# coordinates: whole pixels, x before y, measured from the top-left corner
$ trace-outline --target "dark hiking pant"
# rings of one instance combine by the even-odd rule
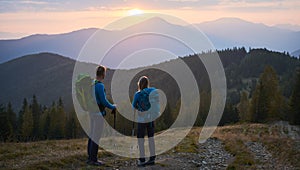
[[[103,119],[104,119],[102,115],[99,114],[101,113],[91,113],[90,116],[90,129],[88,143],[87,151],[88,153],[88,160],[92,161],[96,161],[99,159],[97,158],[98,150],[99,146],[98,146],[100,138],[102,133],[103,127]]]
[[[145,155],[144,142],[145,132],[147,129],[148,140],[149,144],[150,156],[150,160],[155,160],[155,150],[154,133],[154,122],[151,122],[147,123],[138,123],[137,133],[138,143],[140,155],[140,161],[143,162],[145,161]]]

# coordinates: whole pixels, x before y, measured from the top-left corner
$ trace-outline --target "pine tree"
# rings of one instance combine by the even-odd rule
[[[39,128],[39,123],[40,111],[40,107],[37,101],[37,99],[35,95],[33,95],[31,106],[32,113],[33,119],[33,136],[34,138],[38,138]]]
[[[248,93],[245,91],[244,91],[241,93],[240,102],[237,107],[240,119],[240,121],[245,122],[250,121],[250,102],[248,97]]]
[[[10,129],[9,132],[11,138],[14,139],[16,135],[17,125],[16,117],[16,113],[13,111],[11,103],[9,102],[7,106],[6,115],[7,113],[9,128]]]
[[[40,117],[39,130],[39,135],[40,139],[48,139],[50,138],[49,134],[50,124],[50,114],[48,109],[44,108],[42,113]]]
[[[62,100],[60,98],[56,107],[54,102],[50,110],[50,136],[51,138],[60,139],[64,138],[65,134],[66,113],[65,113]]]
[[[251,120],[254,122],[261,122],[272,121],[282,119],[283,110],[285,106],[284,105],[284,100],[282,95],[279,89],[278,80],[277,76],[274,69],[272,67],[268,66],[267,66],[264,71],[261,75],[252,97],[251,106]]]
[[[265,95],[265,91],[263,91],[262,83],[260,82],[259,81],[253,93],[251,103],[251,121],[254,122],[263,122],[266,120],[267,114],[266,106],[267,96]]]
[[[57,110],[58,118],[59,118],[57,124],[58,122],[57,127],[58,125],[57,129],[59,129],[60,133],[56,135],[58,135],[58,138],[63,138],[65,135],[65,131],[66,123],[67,119],[66,114],[64,110],[63,102],[61,98],[59,98]]]
[[[297,76],[297,80],[290,99],[290,114],[291,114],[290,118],[290,122],[293,124],[300,125],[300,70],[298,70]]]
[[[78,129],[80,125],[79,126],[75,111],[71,111],[69,115],[68,118],[66,125],[66,131],[65,129],[66,134],[66,138],[70,139],[71,138],[76,138],[78,135]]]
[[[219,123],[220,126],[222,126],[226,124],[235,123],[239,121],[239,117],[237,109],[230,103],[226,103],[222,117]]]
[[[30,106],[26,106],[24,111],[22,127],[21,130],[23,139],[26,141],[31,140],[33,136],[33,117],[32,112],[29,107]]]
[[[13,112],[11,103],[9,102],[7,106],[7,107],[0,105],[0,122],[1,126],[0,135],[0,140],[5,141],[11,141],[15,139],[16,121],[16,114]]]
[[[7,115],[6,108],[2,105],[0,105],[0,121],[1,125],[0,134],[0,140],[2,141],[6,141],[9,137],[9,132],[11,128],[10,124],[9,126],[9,121],[7,120],[9,120]]]
[[[28,105],[27,99],[25,97],[23,100],[23,104],[21,109],[18,115],[17,130],[18,128],[17,132],[18,130],[17,135],[20,136],[21,136],[22,132],[23,116],[25,112],[25,110]]]
[[[54,139],[56,138],[57,128],[56,129],[57,125],[56,126],[57,122],[57,115],[56,106],[55,102],[53,102],[51,107],[49,111],[50,121],[49,131],[49,135],[50,139]]]
[[[210,94],[204,91],[200,93],[200,106],[198,116],[195,123],[198,126],[203,126],[205,122],[209,111],[211,99]]]

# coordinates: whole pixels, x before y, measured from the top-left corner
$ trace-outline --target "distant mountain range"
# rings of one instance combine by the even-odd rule
[[[300,26],[299,25],[287,24],[278,24],[274,26],[282,29],[285,29],[293,31],[300,31]]]
[[[0,40],[0,63],[8,61],[25,55],[43,52],[50,52],[65,56],[76,60],[81,49],[90,36],[97,31],[104,41],[112,39],[117,39],[126,32],[135,32],[135,30],[144,31],[148,31],[152,29],[161,30],[170,30],[175,34],[180,31],[188,32],[191,38],[195,33],[190,26],[182,26],[172,24],[160,18],[150,18],[150,19],[137,24],[123,30],[105,30],[93,28],[85,29],[63,34],[49,35],[43,34],[33,35],[19,39],[11,40]],[[198,27],[207,35],[216,49],[222,49],[236,47],[267,48],[276,51],[286,51],[294,55],[298,56],[296,52],[300,50],[300,32],[293,31],[276,27],[272,27],[261,24],[252,23],[236,18],[223,18],[214,21],[195,24]],[[177,45],[175,44],[163,42],[155,44],[159,47],[166,46],[166,48],[174,49],[175,55],[182,56],[189,54],[190,52],[183,48],[171,48]],[[135,44],[135,47],[131,46],[127,48],[138,48],[139,44]],[[113,57],[109,62],[116,61]],[[114,57],[119,56],[116,52]]]
[[[291,55],[296,57],[300,58],[300,49],[298,50],[293,52]]]
[[[66,56],[72,58],[76,58],[82,47],[87,40],[97,29],[93,28],[88,29],[84,29],[68,33],[52,35],[42,34],[33,35],[19,39],[9,40],[0,40],[0,63],[7,61],[26,55],[38,53],[43,52],[48,52],[55,53]]]
[[[0,32],[0,38],[4,40],[7,39],[8,40],[13,38],[11,37],[15,37],[12,39],[16,39],[24,37],[29,34],[22,33],[18,33],[4,32]]]
[[[252,23],[236,18],[224,18],[215,21],[202,23],[197,25],[211,40],[217,49],[230,48],[236,46],[241,46],[255,48],[265,48],[276,51],[285,51],[290,53],[290,54],[299,49],[300,49],[299,42],[300,44],[300,31],[291,31],[287,29],[283,29],[275,27],[267,26],[263,24]]]

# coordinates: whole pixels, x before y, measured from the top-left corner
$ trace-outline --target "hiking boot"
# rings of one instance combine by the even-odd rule
[[[148,160],[145,164],[146,165],[155,165],[155,160],[153,159]]]
[[[145,167],[146,162],[144,161],[142,161],[138,160],[137,165],[139,167]]]
[[[98,166],[102,166],[105,164],[103,162],[99,161],[94,161],[90,160],[86,163],[89,165]]]

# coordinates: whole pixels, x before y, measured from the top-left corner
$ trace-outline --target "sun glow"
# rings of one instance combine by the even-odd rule
[[[137,9],[132,9],[128,11],[127,14],[128,16],[139,15],[144,13],[143,10]]]

